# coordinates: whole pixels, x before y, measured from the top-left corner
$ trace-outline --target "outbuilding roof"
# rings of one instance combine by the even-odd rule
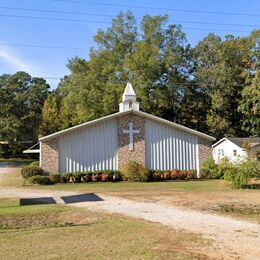
[[[103,121],[108,120],[119,117],[120,116],[131,113],[147,118],[160,122],[184,131],[195,135],[200,137],[211,141],[215,141],[216,139],[215,138],[211,136],[184,126],[167,120],[161,118],[141,111],[135,111],[131,109],[123,112],[119,112],[94,120],[72,127],[66,129],[40,138],[39,140],[42,141],[48,140],[73,131],[102,122]]]
[[[245,138],[236,138],[227,137],[223,138],[213,145],[212,147],[215,147],[216,146],[225,140],[228,140],[232,142],[241,148],[243,148],[243,144],[247,142],[249,143],[251,147],[255,146],[260,144],[260,138],[249,138],[251,137]]]
[[[243,144],[246,142],[250,143],[251,148],[252,147],[256,145],[260,144],[260,138],[226,138],[229,140],[234,143],[238,146],[242,148]]]

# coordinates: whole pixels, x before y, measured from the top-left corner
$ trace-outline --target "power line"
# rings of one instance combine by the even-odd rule
[[[0,6],[0,9],[11,10],[29,11],[34,12],[52,13],[61,14],[70,14],[77,15],[92,16],[107,17],[111,18],[115,18],[116,17],[112,15],[100,14],[95,14],[91,13],[70,11],[56,10],[42,9],[28,8],[12,7]]]
[[[129,5],[118,4],[108,3],[95,3],[93,2],[90,4],[95,5],[104,6],[123,7],[127,8],[146,9],[167,11],[184,12],[194,13],[213,14],[220,15],[239,16],[245,16],[256,17],[260,17],[260,14],[239,13],[227,12],[209,11],[200,10],[184,9],[168,8],[164,8],[147,6]]]
[[[0,6],[0,9],[9,10],[29,11],[32,12],[48,13],[63,14],[67,14],[78,15],[89,16],[102,17],[115,18],[117,17],[113,15],[101,14],[97,14],[91,13],[70,11],[56,10],[42,9],[28,8],[14,7]],[[260,25],[241,24],[231,23],[225,23],[205,22],[196,21],[182,20],[169,20],[169,22],[185,23],[204,24],[216,25],[227,26],[233,26],[250,27],[254,27],[259,28],[260,26]],[[137,17],[137,19],[142,19],[141,17]]]
[[[41,17],[36,16],[18,15],[12,15],[0,14],[0,18],[1,17],[20,18],[25,19],[43,20],[58,21],[74,22],[89,23],[109,24],[111,24],[111,22],[105,21],[87,20],[75,19],[59,18]],[[194,30],[211,31],[230,32],[235,32],[250,33],[250,31],[238,30],[233,30],[235,29],[230,30],[226,29],[226,30],[221,29],[203,28],[186,27],[182,27],[183,29],[190,30]]]
[[[0,43],[0,46],[6,46],[17,47],[34,48],[52,49],[58,49],[75,50],[84,50],[84,48],[72,47],[57,46],[53,46],[37,45],[20,44],[12,43]]]
[[[0,14],[1,17],[3,17],[17,18],[32,19],[45,20],[62,21],[75,22],[92,23],[103,23],[110,24],[110,22],[106,21],[87,20],[74,19],[58,18],[43,17],[22,15],[10,15]]]

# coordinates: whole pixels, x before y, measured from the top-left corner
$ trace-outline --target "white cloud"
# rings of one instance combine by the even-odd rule
[[[31,64],[25,61],[12,51],[9,49],[5,47],[0,46],[0,59],[5,63],[11,67],[14,71],[20,70],[28,72],[34,74],[35,72],[33,68],[34,66]]]
[[[31,75],[31,76],[54,77],[58,77],[55,75],[53,75],[53,69],[52,69],[46,65],[41,65],[37,60],[37,64],[31,60],[29,61],[25,58],[21,57],[24,56],[16,50],[14,50],[5,46],[0,46],[0,74],[7,73],[14,73],[17,71],[25,71]],[[58,81],[53,79],[47,79],[47,81],[54,89],[57,85]],[[27,55],[28,57],[28,52]]]

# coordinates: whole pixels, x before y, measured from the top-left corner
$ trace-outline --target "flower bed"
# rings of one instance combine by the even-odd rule
[[[148,181],[146,182],[155,181],[182,180],[195,179],[196,177],[196,171],[192,170],[187,171],[177,170],[169,170],[165,171],[157,170],[148,170],[144,168],[140,168],[141,175],[133,180],[127,175],[125,175],[124,171],[122,172],[115,170],[92,171],[80,172],[67,172],[62,174],[54,173],[47,173],[43,171],[40,167],[24,167],[22,170],[22,177],[27,180],[31,183],[38,184],[44,184],[67,183],[78,183],[101,182],[111,182],[127,180],[130,181]]]

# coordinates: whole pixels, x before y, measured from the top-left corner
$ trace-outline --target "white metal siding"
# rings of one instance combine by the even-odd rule
[[[111,169],[117,169],[117,126],[115,118],[114,120],[110,120],[63,135],[59,139],[59,161],[60,163],[59,168],[61,173],[65,172],[86,171],[102,170]]]
[[[197,153],[196,155],[197,138],[196,136],[177,129],[173,127],[151,120],[147,119],[145,125],[145,132],[146,154],[146,165],[149,169],[166,170],[178,169],[183,170],[197,170]]]

